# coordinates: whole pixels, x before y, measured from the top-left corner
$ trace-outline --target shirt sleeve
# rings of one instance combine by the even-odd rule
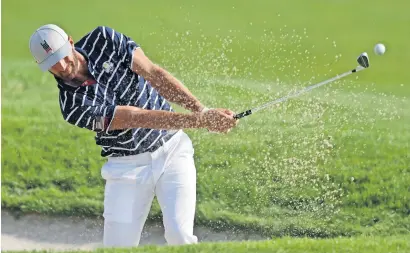
[[[84,128],[96,132],[106,132],[107,134],[110,125],[115,113],[115,105],[101,105],[97,104],[93,105],[93,101],[90,100],[83,96],[79,94],[75,94],[75,91],[60,90],[59,101],[61,112],[63,116],[64,120],[71,124],[80,128]]]
[[[131,37],[125,34],[115,30],[112,28],[105,26],[100,26],[99,28],[101,29],[102,33],[106,40],[110,42],[113,46],[113,50],[117,52],[119,54],[119,58],[123,60],[126,65],[130,68],[132,67],[133,55],[133,53],[135,49],[140,47],[140,45],[135,42]]]

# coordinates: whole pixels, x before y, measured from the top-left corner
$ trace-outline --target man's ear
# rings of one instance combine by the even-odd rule
[[[74,42],[72,36],[69,36],[68,39],[71,45],[74,45]]]

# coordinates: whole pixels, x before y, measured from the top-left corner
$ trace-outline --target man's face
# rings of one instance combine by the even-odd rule
[[[77,55],[75,54],[74,47],[73,48],[71,54],[62,59],[50,68],[49,71],[56,76],[62,79],[67,81],[71,81],[77,74],[79,70],[79,61]],[[70,36],[70,42],[73,46],[73,42]]]

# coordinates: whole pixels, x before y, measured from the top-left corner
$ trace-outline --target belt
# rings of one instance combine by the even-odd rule
[[[178,131],[176,130],[171,130],[166,132],[168,133],[159,140],[161,141],[158,141],[151,147],[149,151],[152,152],[156,151],[159,148],[172,138]]]

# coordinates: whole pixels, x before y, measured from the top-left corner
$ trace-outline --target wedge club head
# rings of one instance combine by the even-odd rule
[[[360,55],[357,60],[358,64],[364,68],[368,68],[370,66],[369,63],[369,58],[367,53],[365,52],[361,54]]]

